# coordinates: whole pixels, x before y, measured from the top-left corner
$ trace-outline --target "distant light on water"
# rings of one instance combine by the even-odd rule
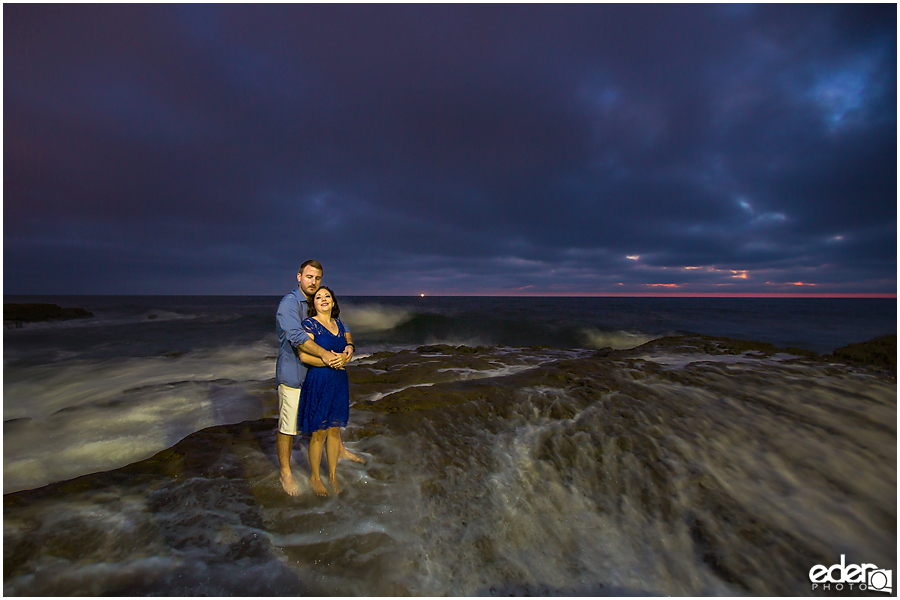
[[[420,293],[420,297],[423,297],[424,299],[425,295],[423,292],[421,295]]]

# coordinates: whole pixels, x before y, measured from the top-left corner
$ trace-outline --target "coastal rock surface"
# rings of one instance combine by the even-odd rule
[[[344,493],[321,500],[309,490],[305,443],[294,444],[295,473],[305,484],[299,499],[284,495],[275,473],[274,418],[211,428],[196,433],[150,459],[123,468],[4,496],[4,593],[10,595],[742,595],[810,595],[809,571],[815,564],[870,563],[896,571],[896,370],[828,356],[721,338],[686,336],[659,339],[630,350],[570,351],[536,348],[430,346],[362,358],[351,365],[351,423],[343,434],[348,446],[368,458],[366,466],[339,465]]]
[[[4,322],[30,322],[73,319],[94,317],[93,313],[84,309],[75,307],[65,308],[55,304],[45,303],[4,303]]]
[[[831,356],[834,360],[860,366],[868,366],[888,370],[896,375],[897,367],[897,335],[888,335],[876,338],[867,342],[847,345],[834,351]]]

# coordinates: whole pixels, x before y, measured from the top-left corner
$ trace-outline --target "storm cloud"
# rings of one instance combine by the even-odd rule
[[[757,293],[896,294],[897,264],[897,5],[60,5],[4,4],[4,285],[6,294],[281,294],[291,289],[299,262],[314,257],[326,266],[325,280],[343,295]]]

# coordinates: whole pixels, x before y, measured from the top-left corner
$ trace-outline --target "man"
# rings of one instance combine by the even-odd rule
[[[299,495],[301,489],[294,479],[290,464],[293,437],[297,432],[297,417],[301,387],[306,375],[307,367],[300,361],[299,350],[321,358],[330,368],[341,368],[353,357],[352,336],[347,347],[341,354],[326,350],[314,342],[300,324],[307,316],[308,304],[320,287],[323,273],[322,265],[318,261],[308,260],[301,265],[297,275],[298,287],[281,299],[276,316],[276,330],[279,342],[279,352],[276,364],[276,382],[279,398],[279,423],[276,435],[276,447],[280,470],[280,481],[285,491],[292,496]],[[338,458],[364,462],[362,458],[346,450],[342,442]]]

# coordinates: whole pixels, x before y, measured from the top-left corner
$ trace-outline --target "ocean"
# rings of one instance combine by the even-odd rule
[[[358,352],[351,366],[351,423],[345,431],[346,444],[369,459],[364,467],[341,465],[346,491],[338,497],[289,499],[278,489],[274,453],[276,339],[273,318],[280,296],[4,296],[4,303],[46,302],[93,311],[92,318],[4,327],[4,593],[14,595],[277,595],[577,595],[809,593],[811,561],[877,562],[888,569],[896,559],[896,379],[848,366],[813,362],[785,352],[770,354],[723,349],[708,341],[672,346],[672,337],[718,336],[822,353],[896,332],[896,299],[339,297],[341,316],[352,329]],[[175,454],[207,466],[174,474],[157,464]],[[294,447],[295,472],[308,478],[304,439]]]

